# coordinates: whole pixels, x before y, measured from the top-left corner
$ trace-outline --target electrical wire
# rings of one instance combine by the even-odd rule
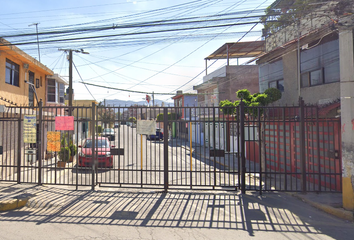
[[[85,86],[87,90],[95,101],[97,101],[91,92],[86,85],[91,85],[86,83],[85,83],[82,78],[79,71],[78,70],[75,64],[74,63],[73,61],[73,66],[74,66],[82,82]]]

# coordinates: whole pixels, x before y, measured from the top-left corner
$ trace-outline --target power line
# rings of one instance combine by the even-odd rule
[[[87,90],[95,101],[97,101],[91,92],[86,85],[88,84],[84,82],[80,74],[80,73],[77,68],[74,62],[73,63],[73,64],[82,82],[85,86]]]
[[[175,91],[183,87],[194,80],[195,79],[201,74],[205,71],[203,71],[196,76],[190,80],[186,83],[179,87],[178,89],[174,90]],[[252,31],[258,23],[255,24],[255,25],[251,27],[252,28],[248,30],[247,33],[244,34],[237,42],[241,41],[246,35]],[[217,61],[215,60],[212,64],[207,67],[209,67],[215,63]],[[260,6],[267,1],[264,1],[263,3],[258,6]]]

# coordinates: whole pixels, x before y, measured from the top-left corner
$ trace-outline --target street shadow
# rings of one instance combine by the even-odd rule
[[[41,192],[29,202],[28,207],[11,211],[0,213],[0,221],[24,221],[38,224],[59,223],[57,224],[109,225],[140,227],[187,228],[224,229],[246,231],[249,236],[259,236],[264,232],[273,232],[297,234],[309,234],[315,239],[321,238],[325,234],[335,239],[350,239],[354,233],[354,228],[348,233],[348,224],[341,220],[334,220],[324,213],[320,212],[303,202],[286,194],[271,193],[260,196],[252,193],[246,194],[223,192],[214,193],[208,192],[193,192],[171,191],[167,193],[163,192],[135,192],[99,190],[98,191],[72,190],[56,187],[51,188],[41,188]],[[346,226],[346,232],[342,231]]]

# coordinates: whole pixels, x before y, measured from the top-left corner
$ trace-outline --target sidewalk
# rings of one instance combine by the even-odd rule
[[[85,196],[91,198],[93,193],[97,199],[105,199],[109,195],[107,191],[90,191],[90,189],[76,191],[64,186],[43,186],[0,182],[0,211],[7,211],[17,209],[25,206],[35,208],[41,207],[50,208],[50,207],[55,208],[65,206],[68,202],[72,203],[73,199],[78,198],[85,201]],[[293,197],[301,199],[304,202],[323,211],[345,220],[354,221],[353,212],[342,209],[342,197],[340,193],[309,193],[305,194],[297,193],[288,193]],[[140,189],[134,189],[127,192],[127,194],[139,194]],[[148,192],[147,195],[155,194],[155,192]],[[182,194],[191,194],[187,192]],[[270,193],[267,195],[271,195],[274,193]],[[206,195],[211,193],[207,192]]]
[[[342,197],[342,193],[336,193],[326,192],[318,193],[314,192],[300,193],[288,192],[288,194],[292,196],[302,200],[302,201],[307,203],[316,208],[342,219],[350,221],[354,221],[354,211],[351,211],[343,209]],[[230,153],[225,153],[225,157],[223,158],[216,157],[215,160],[207,154],[199,155],[202,157],[207,159],[211,161],[215,161],[218,165],[224,168],[232,170],[238,170],[238,166],[234,162],[236,161],[230,161],[229,157]],[[257,167],[256,163],[250,163],[247,159],[245,164],[249,167]],[[253,174],[248,174],[247,177],[257,178],[259,177]],[[260,170],[257,169],[248,169],[252,172],[256,172]]]

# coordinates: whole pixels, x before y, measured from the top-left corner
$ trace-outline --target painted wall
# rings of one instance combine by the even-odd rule
[[[29,84],[26,84],[24,81],[29,79],[29,75],[28,72],[30,71],[34,73],[34,84],[36,84],[36,79],[39,79],[39,87],[35,89],[39,100],[42,99],[45,103],[46,95],[46,87],[45,83],[46,75],[51,75],[54,73],[49,69],[17,48],[12,46],[11,49],[8,47],[0,46],[0,97],[7,100],[7,101],[0,101],[0,105],[11,105],[8,101],[12,101],[18,105],[28,105],[29,103],[28,97],[29,93]],[[19,86],[12,85],[5,82],[6,64],[6,59],[8,59],[15,63],[19,65]],[[29,64],[29,68],[27,69],[24,68],[24,63]],[[34,98],[34,105],[37,105],[35,97]]]

